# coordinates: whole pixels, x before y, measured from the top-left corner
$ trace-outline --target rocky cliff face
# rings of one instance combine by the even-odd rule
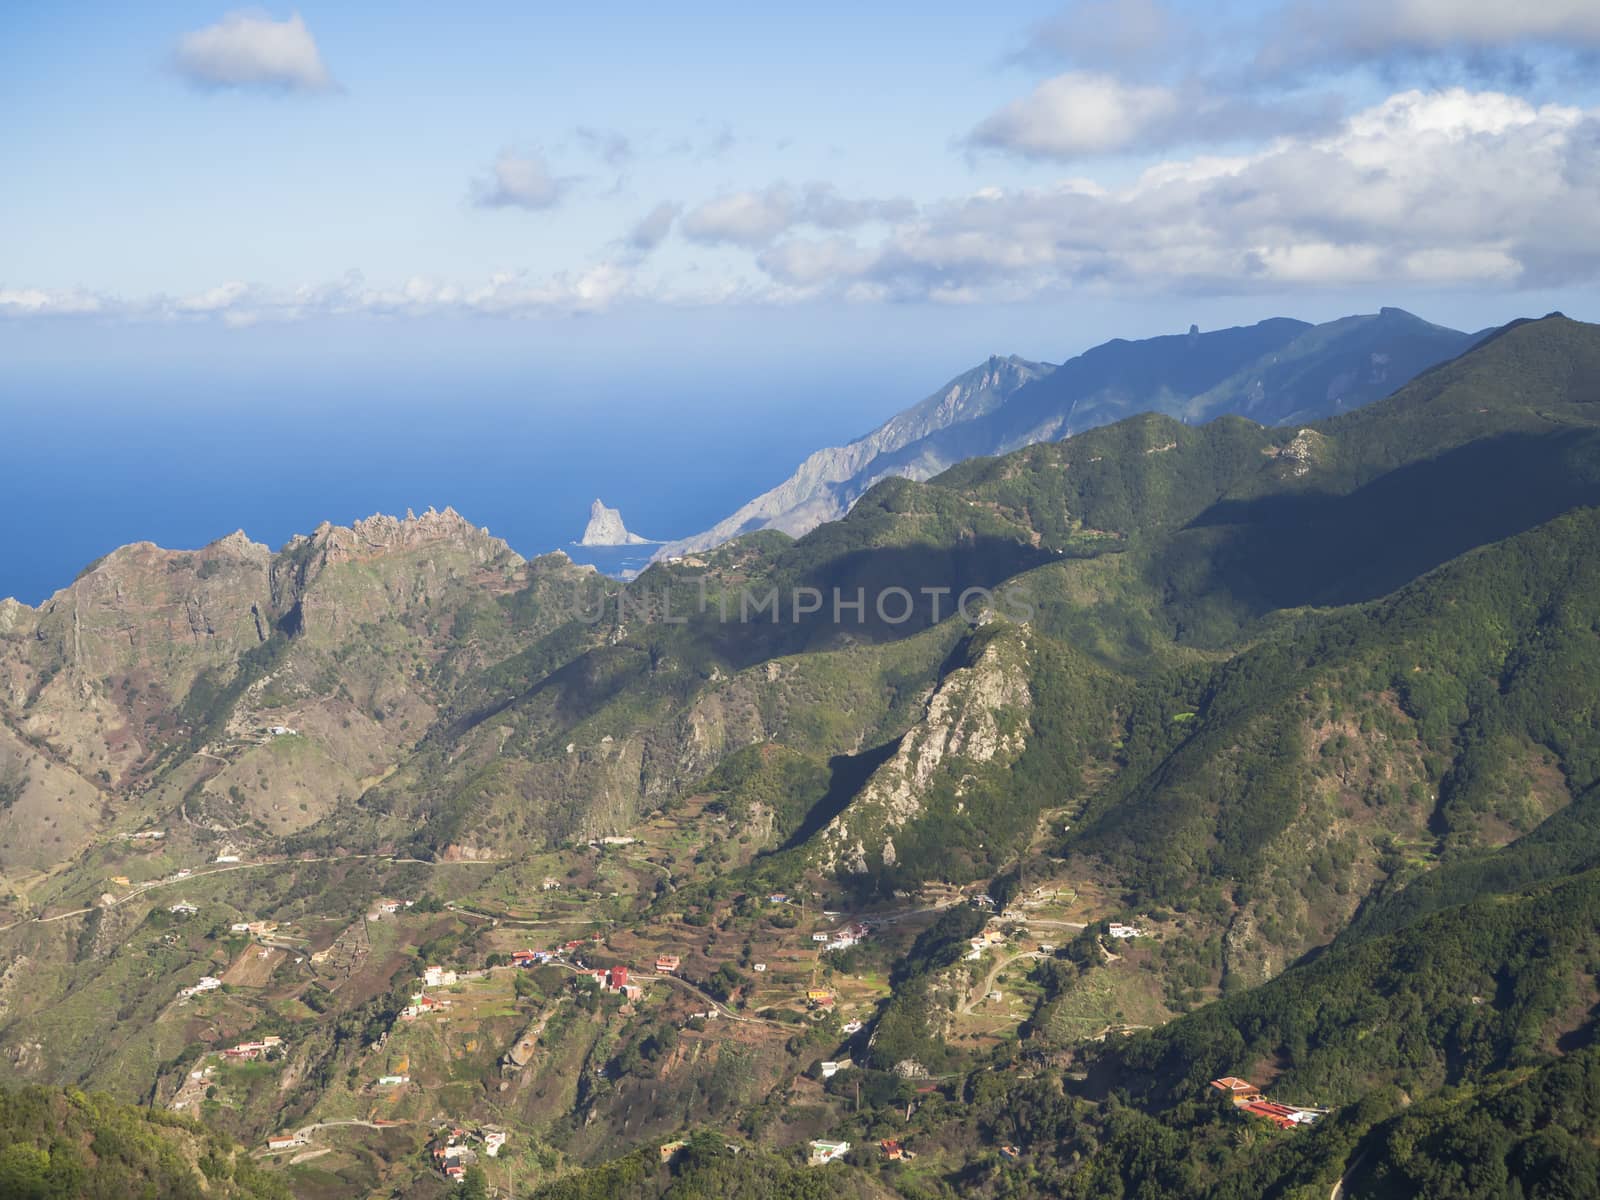
[[[421,517],[408,512],[404,519],[378,514],[342,528],[325,522],[309,535],[296,535],[271,562],[272,607],[297,632],[307,632],[316,640],[336,639],[354,626],[438,603],[452,590],[472,586],[492,591],[509,585],[525,563],[508,545],[447,507],[442,513],[429,508]]]
[[[893,475],[925,480],[952,464],[938,455],[918,455],[903,461],[891,461],[897,453],[940,430],[974,419],[994,410],[1014,392],[1052,370],[1051,365],[1013,358],[993,358],[949,382],[945,387],[855,442],[818,451],[806,458],[789,479],[746,504],[729,517],[703,533],[666,544],[655,558],[673,557],[710,548],[739,535],[761,529],[776,529],[796,537],[845,514],[857,498],[880,479]]]
[[[605,506],[598,497],[592,503],[588,522],[579,543],[585,546],[614,546],[650,544],[649,540],[626,529],[619,510]]]
[[[941,802],[953,802],[958,812],[964,809],[972,773],[987,766],[1005,767],[1016,760],[1026,746],[1026,713],[1033,699],[1026,679],[1030,637],[1024,627],[1008,627],[991,638],[970,664],[949,672],[931,693],[921,719],[903,735],[893,755],[875,771],[857,797],[825,827],[819,841],[818,862],[826,871],[861,875],[875,866],[893,867],[897,861],[896,832],[925,815],[939,791]]]
[[[352,800],[410,750],[435,721],[454,684],[484,662],[515,652],[543,631],[540,618],[500,602],[517,594],[579,585],[591,576],[558,555],[527,564],[503,542],[448,509],[400,518],[380,516],[295,537],[277,555],[238,532],[191,553],[138,543],[108,554],[36,610],[9,600],[0,606],[0,793],[0,871],[10,862],[45,868],[69,857],[109,825],[182,799],[182,819],[219,831],[245,826],[288,834]]]

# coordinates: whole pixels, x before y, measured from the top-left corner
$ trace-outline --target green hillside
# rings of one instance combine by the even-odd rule
[[[100,1097],[33,1087],[0,1090],[0,1195],[17,1200],[123,1200],[127,1197],[149,1197],[153,1200],[196,1200],[204,1196],[258,1200],[286,1200],[289,1194],[278,1179],[264,1172],[228,1140],[193,1122],[164,1113],[151,1113]]]
[[[1274,428],[1234,416],[1196,425],[1153,413],[957,467],[928,482],[882,481],[843,519],[794,540],[768,531],[652,568],[627,587],[553,557],[526,562],[451,512],[322,529],[275,554],[236,535],[188,556],[141,545],[113,553],[41,609],[10,611],[0,645],[0,1078],[26,1087],[30,1149],[3,1160],[42,1195],[79,1160],[50,1148],[48,1122],[136,1120],[58,1090],[79,1086],[201,1120],[254,1148],[249,1161],[177,1116],[198,1170],[230,1153],[235,1187],[254,1187],[250,1161],[296,1196],[449,1195],[438,1141],[506,1132],[503,1155],[480,1154],[472,1186],[561,1195],[1239,1196],[1402,1195],[1580,1195],[1594,1149],[1593,1050],[1600,990],[1600,329],[1555,316],[1508,327],[1380,401],[1324,421]],[[1207,1085],[1223,1073],[1246,1077],[1278,1101],[1330,1109],[1309,1127],[1282,1130],[1234,1109]],[[841,1162],[804,1166],[815,1139],[849,1140]],[[128,1170],[172,1170],[153,1141]],[[605,986],[612,967],[628,967],[634,992]]]

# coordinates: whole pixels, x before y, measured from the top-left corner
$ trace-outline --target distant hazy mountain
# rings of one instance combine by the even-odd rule
[[[1055,370],[1052,365],[1013,358],[994,357],[948,382],[943,388],[897,415],[867,435],[842,447],[829,447],[811,454],[787,480],[741,507],[735,513],[699,535],[666,544],[655,558],[669,557],[713,547],[743,533],[770,528],[798,536],[827,521],[841,517],[874,482],[891,475],[925,480],[951,464],[941,459],[920,457],[914,449],[940,430],[977,420],[1001,407],[1011,395]]]
[[[605,506],[597,497],[592,503],[588,523],[578,544],[585,546],[649,545],[651,540],[626,530],[619,510]]]
[[[655,557],[660,559],[706,549],[744,533],[771,527],[797,537],[844,514],[873,483],[893,475],[923,481],[968,458],[1006,453],[1035,442],[1055,440],[1144,411],[1156,411],[1196,424],[1230,412],[1270,425],[1307,421],[1355,408],[1389,394],[1421,372],[1466,350],[1476,336],[1434,325],[1396,308],[1383,308],[1378,314],[1352,316],[1317,325],[1282,317],[1214,332],[1106,342],[1059,366],[993,357],[857,441],[811,454],[791,477],[701,534],[666,544]]]

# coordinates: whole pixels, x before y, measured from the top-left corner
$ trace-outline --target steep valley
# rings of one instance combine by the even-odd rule
[[[322,526],[274,551],[236,533],[192,553],[124,546],[40,606],[0,607],[0,1079],[180,1113],[245,1146],[267,1182],[297,1196],[449,1196],[469,1158],[496,1189],[549,1196],[1199,1196],[1448,1194],[1449,1149],[1510,1105],[1502,1159],[1548,1196],[1595,1165],[1600,866],[1600,329],[1555,315],[1499,330],[1375,402],[1315,419],[1145,413],[958,464],[927,480],[885,477],[797,539],[773,527],[661,561],[626,585],[553,555],[528,561],[451,510]],[[1312,1118],[1293,1129],[1250,1118],[1209,1084],[1236,1075]],[[1016,363],[1018,396],[1058,378]]]

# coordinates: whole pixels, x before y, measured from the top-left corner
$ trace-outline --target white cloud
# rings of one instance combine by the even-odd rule
[[[211,87],[259,87],[285,91],[325,92],[338,88],[324,64],[316,42],[298,12],[279,22],[257,11],[232,11],[216,24],[182,35],[174,55],[174,69],[194,84]]]
[[[542,279],[521,271],[499,271],[480,284],[466,285],[413,277],[398,286],[372,286],[356,270],[330,282],[282,289],[234,280],[182,297],[154,296],[132,301],[84,292],[0,286],[0,319],[57,315],[96,316],[112,320],[169,322],[214,321],[236,327],[344,316],[417,317],[451,314],[510,317],[558,316],[602,311],[626,300],[648,298],[626,263],[599,262],[574,272],[561,272]]]
[[[794,197],[787,188],[774,187],[759,191],[743,191],[713,198],[692,210],[684,217],[681,226],[684,235],[694,241],[707,244],[726,243],[754,247],[766,246],[794,221]]]
[[[1264,98],[1195,78],[1169,84],[1139,84],[1093,72],[1069,72],[1041,82],[1031,93],[1005,106],[979,124],[967,137],[968,147],[1006,152],[1033,159],[1066,161],[1124,152],[1145,152],[1195,144],[1249,141],[1290,133],[1309,133],[1332,128],[1340,114],[1338,98],[1327,94]]]
[[[770,276],[781,284],[807,288],[842,278],[851,278],[866,273],[874,261],[874,255],[849,238],[837,235],[818,239],[795,238],[782,241],[762,252],[757,259],[758,265]]]
[[[76,289],[44,289],[27,287],[9,288],[0,284],[0,316],[83,315],[101,311],[105,302],[99,296]]]
[[[478,180],[474,188],[474,200],[481,207],[513,207],[533,211],[552,208],[562,200],[572,181],[554,176],[540,153],[533,151],[522,153],[507,150],[501,152],[486,178]]]
[[[1357,63],[1419,57],[1471,57],[1479,71],[1489,65],[1480,56],[1506,55],[1535,45],[1557,50],[1600,49],[1600,5],[1593,0],[1535,0],[1518,4],[1502,0],[1352,0],[1333,6],[1318,0],[1296,0],[1271,23],[1258,59],[1267,72],[1293,71],[1305,64]]]
[[[1600,114],[1556,105],[1538,107],[1512,96],[1456,90],[1402,93],[1356,116],[1326,136],[1282,138],[1253,154],[1168,161],[1151,168],[1126,187],[1105,190],[1076,181],[1047,188],[992,189],[925,210],[920,220],[899,224],[869,252],[847,253],[829,239],[787,241],[760,261],[778,283],[847,292],[868,284],[886,296],[1015,298],[1061,287],[1239,292],[1265,288],[1370,284],[1549,286],[1600,279],[1600,206],[1595,205]]]
[[[1537,0],[1531,3],[1509,3],[1504,0],[1354,0],[1338,7],[1338,21],[1316,21],[1326,34],[1354,47],[1372,50],[1403,48],[1442,50],[1457,47],[1498,47],[1527,42],[1552,42],[1600,44],[1600,5],[1591,0]],[[1303,4],[1297,7],[1302,20],[1311,18],[1312,6]],[[1323,14],[1329,12],[1325,6],[1317,5]]]
[[[1064,61],[1082,67],[1104,67],[1109,64],[1129,67],[1167,61],[1190,50],[1197,32],[1158,0],[1076,0],[1054,17],[1033,27],[1021,58]]]
[[[592,312],[630,303],[673,305],[777,303],[820,297],[846,302],[917,300],[953,303],[1023,300],[1063,290],[1124,295],[1183,292],[1226,294],[1351,286],[1547,288],[1600,282],[1600,111],[1533,103],[1504,93],[1453,90],[1403,92],[1355,115],[1327,134],[1286,136],[1250,153],[1174,157],[1115,187],[1083,177],[1025,189],[992,186],[913,210],[904,200],[844,197],[828,186],[774,186],[714,200],[680,219],[686,234],[751,250],[730,268],[710,267],[668,281],[638,275],[645,251],[672,229],[677,210],[666,204],[646,214],[609,260],[546,278],[506,271],[476,285],[411,279],[398,286],[373,286],[355,274],[324,284],[285,290],[233,281],[188,296],[130,301],[89,293],[0,285],[0,318],[62,317],[250,323],[358,314],[400,317],[454,314],[510,316]]]
[[[634,148],[630,138],[618,131],[588,126],[578,126],[574,132],[578,140],[592,153],[610,166],[621,167],[634,157]]]
[[[1016,100],[982,122],[971,134],[972,144],[1016,152],[1030,157],[1063,158],[1121,150],[1141,140],[1152,127],[1168,123],[1178,112],[1178,95],[1168,87],[1130,84],[1108,75],[1085,72],[1069,72],[1040,83],[1028,96]]]
[[[657,205],[635,223],[624,238],[624,244],[630,250],[642,255],[650,253],[667,237],[680,212],[679,205],[664,202]]]
[[[703,244],[728,244],[757,249],[771,244],[776,238],[796,225],[809,225],[826,229],[848,229],[875,221],[892,221],[906,218],[914,212],[914,205],[902,198],[860,200],[844,197],[830,184],[814,182],[798,189],[781,182],[763,189],[742,191],[715,197],[685,214],[680,226],[685,237]]]
[[[198,294],[180,299],[174,305],[177,311],[191,313],[218,313],[237,308],[252,295],[251,285],[241,281],[229,281]]]

